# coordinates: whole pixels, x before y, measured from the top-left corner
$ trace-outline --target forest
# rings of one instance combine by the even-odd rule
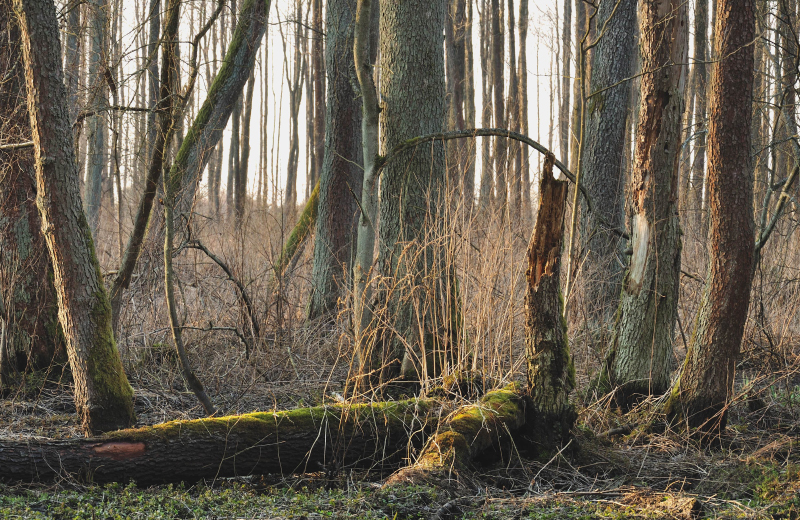
[[[800,518],[800,180],[800,139],[796,110],[800,70],[800,2],[793,0],[0,0],[0,518],[156,518],[595,519]]]

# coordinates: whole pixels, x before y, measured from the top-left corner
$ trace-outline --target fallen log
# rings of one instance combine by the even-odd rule
[[[413,464],[397,471],[386,481],[385,486],[392,486],[405,484],[426,484],[446,488],[452,485],[458,487],[460,480],[470,481],[470,468],[474,462],[492,449],[500,448],[504,442],[510,439],[512,434],[519,430],[525,425],[526,417],[525,411],[526,403],[517,385],[510,385],[505,388],[488,392],[478,403],[462,406],[448,416],[440,426],[439,430],[426,444],[421,454]]]
[[[140,485],[147,485],[259,474],[284,474],[309,471],[334,470],[346,465],[378,467],[397,462],[408,452],[410,442],[421,442],[423,433],[436,428],[435,401],[413,399],[402,401],[347,405],[321,406],[277,412],[259,412],[235,416],[176,421],[135,429],[122,430],[94,438],[63,440],[0,441],[0,479],[31,482],[70,477],[97,483],[134,481]]]

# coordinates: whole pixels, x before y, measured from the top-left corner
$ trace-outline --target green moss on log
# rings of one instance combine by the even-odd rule
[[[489,450],[500,446],[507,438],[509,434],[519,430],[525,423],[525,400],[519,385],[513,384],[501,389],[489,392],[476,404],[467,405],[458,409],[447,418],[437,434],[430,439],[415,463],[397,472],[388,479],[386,485],[391,486],[409,483],[419,484],[426,483],[436,486],[452,480],[452,476],[469,478],[469,468],[478,457]]]

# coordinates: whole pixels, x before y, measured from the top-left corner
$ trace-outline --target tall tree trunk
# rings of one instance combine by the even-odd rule
[[[606,327],[610,328],[619,300],[625,244],[608,228],[624,229],[626,132],[631,96],[631,82],[626,79],[632,76],[636,41],[632,36],[636,28],[638,0],[622,0],[618,2],[601,1],[597,15],[599,27],[606,27],[593,52],[592,74],[585,113],[585,132],[581,182],[587,188],[594,204],[594,211],[589,212],[583,199],[581,206],[581,230],[582,246],[586,254],[586,291],[585,300],[589,306],[588,325],[602,342],[606,342]]]
[[[519,80],[516,68],[515,15],[513,0],[508,0],[509,69],[508,122],[509,129],[516,132],[520,132],[520,114],[519,107],[520,103]],[[511,200],[511,213],[517,222],[521,215],[522,203],[522,182],[521,175],[522,149],[520,143],[512,140],[508,145],[510,156],[508,163],[509,184]]]
[[[464,35],[465,68],[464,87],[464,108],[465,128],[476,128],[475,85],[474,71],[473,30],[473,0],[467,0],[466,5]],[[475,195],[475,179],[477,154],[475,144],[471,143],[467,148],[465,157],[466,165],[465,176],[463,182],[463,190],[465,204],[467,209],[472,209]]]
[[[242,122],[241,157],[236,171],[235,190],[235,228],[241,232],[244,219],[247,196],[248,174],[250,154],[251,149],[250,142],[250,131],[253,103],[255,76],[254,69],[251,73],[244,98],[244,112]]]
[[[529,131],[528,113],[527,34],[529,19],[528,0],[520,0],[519,7],[519,64],[517,69],[519,88],[518,116],[519,120],[518,131],[527,136]],[[520,149],[519,162],[519,176],[521,181],[523,215],[530,215],[531,207],[531,181],[528,154]],[[539,79],[537,75],[536,79],[538,88]]]
[[[564,307],[560,284],[560,263],[563,238],[567,190],[568,186],[566,182],[556,180],[553,176],[554,155],[548,154],[545,159],[539,190],[538,214],[528,251],[526,276],[527,286],[525,299],[527,375],[536,419],[531,422],[535,440],[549,447],[562,443],[569,435],[577,415],[569,399],[569,394],[575,386],[575,370],[568,346],[566,323],[563,318]]]
[[[134,225],[124,250],[118,271],[110,290],[110,301],[112,312],[112,329],[117,332],[124,291],[128,289],[146,237],[150,228],[155,224],[151,223],[152,209],[158,190],[163,169],[167,160],[168,147],[175,130],[175,121],[180,114],[175,108],[175,93],[179,90],[177,73],[175,49],[179,27],[179,12],[173,2],[168,10],[164,28],[161,67],[161,76],[157,83],[159,90],[155,105],[158,116],[153,140],[149,143],[150,153],[144,187],[134,219]]]
[[[636,136],[636,149],[631,181],[629,216],[632,228],[630,265],[624,280],[620,304],[617,313],[612,348],[606,361],[606,370],[618,404],[625,409],[643,396],[663,393],[668,388],[672,359],[672,344],[677,313],[681,247],[679,219],[677,209],[678,169],[688,33],[687,5],[679,0],[641,0],[641,31],[642,69],[649,72],[641,77],[641,114]]]
[[[64,363],[66,353],[57,314],[56,292],[52,282],[52,270],[35,201],[35,170],[33,149],[0,150],[0,325],[4,332],[4,338],[0,338],[0,392],[12,383],[12,372],[46,368],[53,363]],[[1,0],[0,5],[0,77],[5,78],[0,84],[0,114],[4,141],[26,142],[31,140],[30,121],[27,113],[25,82],[20,33],[10,0]]]
[[[708,173],[708,195],[710,214],[709,245],[709,270],[693,336],[682,371],[666,406],[668,414],[674,418],[679,417],[691,427],[720,431],[725,428],[727,404],[733,388],[735,368],[749,305],[752,273],[754,235],[750,144],[754,53],[752,43],[755,37],[755,14],[752,0],[718,0],[716,21],[716,55],[722,58],[714,67],[709,104]]]
[[[107,0],[93,0],[90,4],[90,36],[91,44],[89,60],[89,105],[95,114],[89,117],[88,156],[88,165],[85,184],[84,205],[88,222],[94,238],[97,239],[100,222],[100,215],[102,200],[102,183],[107,162],[107,145],[106,141],[107,123],[108,92],[106,75],[108,70],[109,35],[108,18],[109,5]]]
[[[452,130],[464,130],[464,96],[465,64],[465,0],[447,0],[448,9],[445,26],[446,78],[447,94],[448,128]],[[460,142],[448,143],[447,152],[449,171],[448,177],[451,191],[460,195],[465,166],[464,144]]]
[[[377,90],[374,79],[374,65],[372,43],[374,34],[380,31],[373,23],[374,13],[379,11],[379,2],[375,0],[359,0],[354,24],[353,51],[356,74],[361,92],[362,108],[361,129],[364,172],[361,195],[361,210],[358,226],[357,248],[353,268],[353,315],[355,342],[355,353],[356,371],[358,376],[368,374],[382,363],[382,357],[374,348],[374,343],[367,332],[372,321],[372,270],[374,262],[375,237],[378,212],[378,181],[376,169],[379,147],[379,117],[380,109]]]
[[[65,335],[68,355],[75,383],[75,404],[86,432],[106,431],[129,426],[134,420],[132,391],[124,372],[111,327],[111,311],[94,248],[91,232],[81,208],[77,170],[62,70],[59,36],[55,6],[51,0],[18,0],[26,76],[27,102],[33,135],[37,174],[37,201],[42,221],[42,228],[52,260],[59,307],[59,320]]]
[[[491,76],[492,72],[491,58],[492,54],[492,38],[490,6],[489,0],[482,0],[483,8],[480,12],[480,56],[482,88],[482,101],[483,105],[481,117],[481,123],[484,128],[492,127],[492,88],[493,84]],[[481,144],[481,170],[479,202],[481,211],[484,212],[491,208],[494,200],[494,193],[493,171],[491,155],[491,139],[482,139]]]
[[[706,62],[708,58],[707,46],[708,12],[708,0],[697,0],[695,6],[694,19],[694,43],[693,82],[694,124],[690,131],[696,136],[693,140],[695,155],[692,164],[692,180],[690,186],[688,201],[690,205],[694,210],[691,214],[695,216],[692,223],[698,226],[701,222],[702,216],[701,208],[703,199],[703,181],[705,177],[706,131],[707,85],[707,69]]]
[[[324,11],[322,0],[312,0],[312,22],[313,26],[312,39],[312,69],[314,98],[313,103],[314,108],[313,127],[313,153],[315,168],[310,185],[315,185],[321,178],[325,149],[326,123],[326,113],[328,108],[326,104],[326,61],[325,46],[328,35],[324,33],[323,24]]]
[[[411,378],[440,373],[443,368],[450,335],[450,311],[441,307],[451,299],[444,297],[448,281],[440,247],[436,247],[437,233],[437,209],[442,202],[442,185],[445,173],[443,144],[436,143],[423,153],[411,153],[389,164],[383,172],[380,187],[379,270],[387,281],[380,295],[394,324],[391,330],[387,328],[383,339],[385,358],[390,365],[403,358],[402,367],[394,365],[387,369]],[[411,0],[403,2],[381,4],[380,17],[381,97],[384,101],[381,124],[381,150],[384,154],[401,141],[421,135],[442,131],[445,117],[444,97],[445,87],[442,33],[444,29],[446,6],[444,0]]]
[[[571,48],[572,20],[572,0],[563,0],[563,9],[561,51],[562,69],[560,81],[560,92],[558,124],[559,128],[559,140],[561,159],[565,161],[570,157],[569,152],[569,146],[570,90],[572,53]]]
[[[498,128],[506,128],[506,118],[504,88],[505,84],[504,77],[504,50],[503,5],[500,0],[491,0],[492,53],[491,53],[493,94],[494,126]],[[497,137],[494,141],[494,155],[496,182],[495,193],[497,206],[497,210],[505,213],[508,193],[507,176],[507,140]]]
[[[361,193],[364,171],[358,166],[363,163],[361,102],[352,85],[357,84],[353,53],[354,45],[355,3],[351,0],[328,0],[326,19],[327,34],[326,69],[329,73],[325,139],[324,153],[320,180],[319,209],[315,233],[311,299],[308,314],[311,319],[334,313],[339,300],[349,289],[347,282],[350,274],[353,240],[359,208],[355,195]]]
[[[81,44],[83,33],[81,25],[81,14],[82,2],[75,1],[68,4],[68,11],[66,19],[66,29],[67,33],[66,38],[65,61],[65,82],[67,90],[67,97],[70,121],[76,121],[79,108],[79,100],[78,93],[80,80],[79,78],[80,64],[82,56],[81,52],[82,48]],[[78,124],[75,129],[74,137],[77,144],[80,129],[82,125]]]

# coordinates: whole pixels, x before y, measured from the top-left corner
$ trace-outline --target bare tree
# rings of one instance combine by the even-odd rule
[[[680,419],[690,426],[718,432],[725,428],[728,402],[733,387],[736,363],[749,307],[755,234],[752,213],[753,196],[750,124],[752,112],[755,23],[755,10],[752,0],[718,0],[715,32],[717,36],[715,54],[721,58],[713,69],[708,124],[708,197],[710,213],[709,244],[709,270],[692,340],[683,367],[665,408],[671,417]]]
[[[59,304],[59,320],[65,335],[68,355],[75,383],[75,403],[86,432],[100,432],[129,426],[134,420],[132,390],[125,375],[113,335],[111,310],[101,276],[90,229],[81,208],[77,170],[61,62],[61,52],[55,6],[51,0],[20,0],[19,6],[27,92],[27,102],[31,123],[36,161],[37,201],[42,221],[42,228],[53,265],[55,285]]]
[[[325,142],[320,179],[319,210],[316,227],[312,276],[312,291],[308,314],[311,319],[333,313],[341,296],[349,290],[347,281],[351,271],[351,259],[359,207],[356,193],[360,199],[364,172],[359,166],[362,162],[362,126],[361,101],[353,87],[358,82],[354,58],[355,3],[351,0],[328,0],[326,18],[327,36],[325,60],[329,78],[328,84]]]

